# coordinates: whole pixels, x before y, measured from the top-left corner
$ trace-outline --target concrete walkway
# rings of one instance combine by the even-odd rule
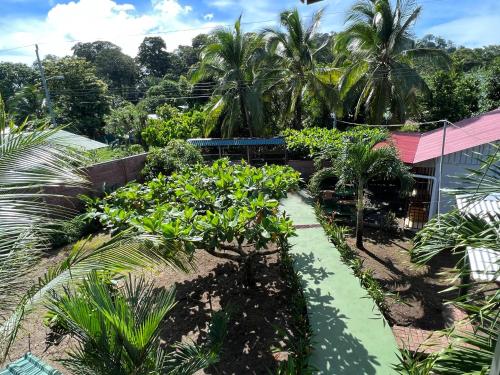
[[[297,269],[301,276],[308,304],[308,313],[314,335],[313,340],[314,351],[311,360],[313,366],[318,370],[318,374],[332,375],[343,374],[351,374],[355,375],[370,374],[386,375],[395,373],[390,365],[398,362],[396,355],[398,351],[392,331],[383,318],[373,301],[360,285],[359,281],[352,273],[349,267],[343,264],[337,251],[324,232],[323,228],[319,227],[311,202],[303,193],[290,195],[282,201],[282,209],[286,211],[297,227],[297,236],[290,239]]]

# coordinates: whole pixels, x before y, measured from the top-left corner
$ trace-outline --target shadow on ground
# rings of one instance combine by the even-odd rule
[[[287,329],[287,324],[291,321],[290,317],[289,298],[290,292],[280,276],[279,265],[275,259],[266,266],[263,259],[256,267],[257,287],[249,290],[242,286],[240,272],[237,265],[230,262],[217,265],[210,273],[176,285],[178,303],[166,323],[162,338],[168,343],[179,341],[189,332],[197,332],[189,337],[196,342],[201,343],[206,341],[206,329],[211,318],[211,311],[221,308],[231,310],[232,312],[226,339],[224,343],[220,362],[211,368],[204,370],[206,374],[269,374],[276,366],[276,361],[273,356],[272,348],[278,346],[281,339],[277,333],[276,327]]]
[[[317,367],[320,374],[372,375],[376,373],[379,363],[376,357],[370,354],[361,342],[350,333],[345,322],[348,318],[340,313],[338,309],[331,305],[335,297],[322,291],[316,285],[333,274],[322,267],[317,267],[314,263],[314,254],[299,254],[294,256],[297,268],[303,273],[314,278],[309,281],[305,281],[305,289],[309,304],[309,311],[313,332],[313,338],[315,351],[313,355],[313,362]],[[352,303],[357,303],[353,299]]]

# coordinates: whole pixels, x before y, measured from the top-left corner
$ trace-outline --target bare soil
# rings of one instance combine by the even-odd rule
[[[291,292],[281,277],[278,258],[275,254],[255,263],[256,288],[246,289],[242,283],[242,275],[237,264],[233,262],[214,257],[203,251],[198,251],[194,258],[195,270],[189,273],[171,269],[145,273],[147,277],[153,278],[159,287],[176,287],[177,304],[170,315],[166,319],[161,337],[164,344],[169,345],[179,341],[191,340],[200,343],[205,341],[212,312],[221,309],[232,311],[226,339],[224,343],[220,362],[211,368],[199,372],[196,374],[267,374],[276,367],[279,360],[286,358],[285,344],[278,333],[277,328],[288,330],[288,325],[291,320],[289,303]],[[59,345],[47,347],[46,340],[50,330],[43,325],[44,308],[40,308],[27,317],[11,351],[9,361],[16,360],[29,350],[49,364],[66,374],[70,373],[58,362],[75,343],[72,338],[65,338]],[[68,249],[62,249],[40,262],[40,268],[35,272],[41,274],[49,265],[61,261]]]
[[[454,292],[442,292],[451,285],[449,280],[450,272],[457,260],[450,254],[442,254],[435,257],[427,266],[417,266],[410,261],[409,251],[411,247],[411,234],[393,233],[379,229],[365,228],[364,250],[356,249],[354,237],[349,237],[346,242],[355,250],[363,261],[363,269],[372,270],[374,276],[380,283],[384,289],[398,294],[404,303],[395,303],[391,299],[389,311],[386,317],[391,325],[398,325],[430,330],[435,330],[445,328],[445,321],[443,317],[443,302],[455,297]]]

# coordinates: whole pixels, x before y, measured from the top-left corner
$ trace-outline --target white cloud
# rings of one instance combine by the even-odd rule
[[[77,41],[88,42],[98,40],[108,40],[122,47],[123,51],[132,56],[136,55],[138,47],[145,35],[160,35],[165,39],[168,49],[172,50],[181,44],[190,44],[192,38],[202,31],[196,30],[186,30],[200,28],[206,33],[210,27],[218,26],[209,19],[204,19],[200,16],[193,14],[193,6],[182,0],[153,0],[151,12],[139,14],[133,4],[119,4],[113,0],[77,0],[64,4],[56,4],[49,12],[44,20],[32,19],[15,19],[6,24],[0,24],[0,50],[11,47],[39,43],[42,55],[53,54],[60,56],[71,54],[71,48]],[[0,60],[20,61],[30,63],[34,60],[34,47],[0,53]],[[180,32],[174,30],[185,30]]]
[[[428,34],[429,33],[440,36],[453,41],[458,45],[464,45],[470,47],[478,47],[491,44],[497,44],[500,42],[499,38],[500,32],[500,14],[494,14],[487,16],[480,16],[460,18],[452,21],[427,28],[424,34]]]
[[[210,21],[214,18],[214,14],[212,13],[208,13],[204,15],[203,18],[208,21]]]

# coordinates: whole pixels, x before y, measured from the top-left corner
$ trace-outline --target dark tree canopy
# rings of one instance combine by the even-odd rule
[[[73,53],[74,56],[85,59],[90,62],[95,62],[99,54],[104,51],[109,50],[121,51],[121,48],[114,44],[108,41],[97,41],[93,42],[89,42],[85,43],[80,42],[76,44],[72,47]]]
[[[20,63],[0,62],[0,94],[5,102],[18,90],[27,85],[33,85],[38,77],[37,72],[32,68],[24,64]]]
[[[59,124],[68,124],[70,129],[79,133],[95,138],[103,134],[104,119],[104,115],[108,113],[110,109],[109,104],[109,99],[107,95],[107,85],[97,77],[95,69],[90,62],[84,59],[73,57],[66,57],[59,59],[54,59],[44,60],[43,63],[47,76],[61,76],[65,79],[47,81],[53,99],[56,116]]]
[[[145,37],[143,41],[139,47],[139,51],[137,57],[137,61],[146,75],[150,75],[158,77],[164,76],[167,72],[170,65],[169,60],[169,55],[166,49],[165,41],[160,37]]]

